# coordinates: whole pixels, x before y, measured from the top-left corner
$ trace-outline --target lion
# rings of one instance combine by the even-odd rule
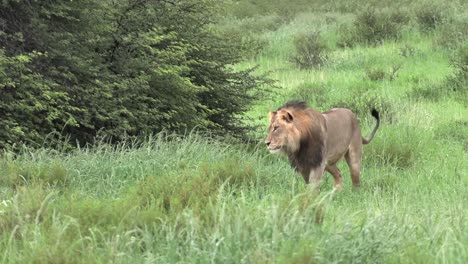
[[[341,173],[336,164],[344,157],[349,167],[353,186],[358,187],[360,183],[362,144],[369,144],[375,136],[380,124],[379,112],[374,109],[370,112],[376,120],[376,126],[367,138],[362,137],[357,118],[351,110],[344,108],[334,108],[326,112],[321,113],[309,108],[305,102],[299,101],[290,101],[276,111],[268,113],[270,121],[268,135],[265,141],[268,149],[271,153],[281,152],[287,156],[292,166],[301,174],[307,185],[311,181],[318,189],[325,169],[334,177],[334,187],[338,190],[342,190],[342,178]]]

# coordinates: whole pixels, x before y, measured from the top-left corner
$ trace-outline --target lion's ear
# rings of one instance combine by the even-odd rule
[[[285,111],[285,113],[282,117],[285,121],[290,122],[292,122],[294,118],[293,119],[293,114],[292,116],[291,112],[287,111]]]

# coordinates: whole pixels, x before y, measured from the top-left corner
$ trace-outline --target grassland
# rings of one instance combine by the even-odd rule
[[[249,39],[261,44],[259,54],[234,67],[243,68],[259,65],[258,72],[277,80],[278,88],[249,112],[248,116],[260,129],[251,133],[259,142],[245,144],[194,132],[183,137],[161,134],[141,142],[127,142],[113,147],[99,141],[93,146],[68,152],[44,148],[35,150],[25,147],[21,153],[2,152],[0,162],[0,262],[5,263],[462,263],[468,262],[468,117],[466,82],[460,87],[454,83],[461,78],[452,63],[463,43],[452,46],[442,43],[451,40],[450,30],[460,31],[458,21],[466,24],[468,15],[459,9],[454,21],[449,21],[429,31],[422,29],[414,18],[401,28],[399,37],[376,44],[356,42],[350,47],[340,46],[344,24],[353,25],[357,14],[332,12],[301,12],[286,21],[272,15],[228,20],[226,27],[232,30],[242,29]],[[369,133],[374,123],[367,111],[374,106],[382,112],[382,125],[373,142],[364,149],[362,185],[357,191],[352,189],[347,167],[342,165],[344,191],[337,193],[332,190],[332,178],[326,175],[320,194],[310,191],[283,158],[268,154],[261,142],[265,132],[267,113],[290,99],[303,99],[319,111],[338,106],[350,107],[358,113],[364,135]],[[318,30],[328,48],[325,66],[300,71],[290,60],[295,53],[294,39],[296,35]]]

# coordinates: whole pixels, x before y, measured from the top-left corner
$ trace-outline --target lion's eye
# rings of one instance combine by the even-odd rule
[[[273,131],[275,131],[280,127],[278,126],[274,126],[273,129]]]

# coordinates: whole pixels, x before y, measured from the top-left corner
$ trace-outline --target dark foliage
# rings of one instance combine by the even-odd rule
[[[62,1],[23,1],[5,0],[0,5],[0,148],[10,145],[41,143],[49,133],[58,132],[81,144],[90,143],[98,134],[118,141],[126,137],[136,137],[165,130],[173,132],[183,132],[194,127],[210,130],[220,134],[230,133],[241,137],[246,127],[238,118],[261,93],[260,87],[268,81],[252,74],[252,70],[236,71],[229,66],[240,61],[243,56],[240,45],[219,33],[210,26],[218,10],[217,1],[152,1],[146,0],[106,1],[88,0]]]

